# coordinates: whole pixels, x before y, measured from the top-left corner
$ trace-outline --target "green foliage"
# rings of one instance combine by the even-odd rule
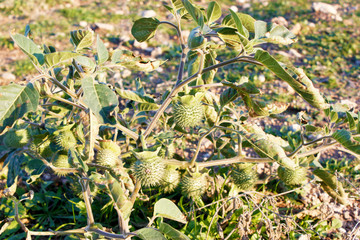
[[[270,43],[276,49],[296,42],[295,35],[284,26],[257,20],[247,13],[230,10],[222,20],[222,5],[211,1],[205,9],[194,2],[175,0],[165,7],[173,14],[174,23],[151,18],[141,18],[135,21],[131,30],[135,39],[140,42],[150,40],[156,33],[160,24],[174,28],[179,36],[180,47],[168,50],[169,57],[182,56],[177,67],[178,77],[169,90],[163,91],[144,80],[148,76],[165,76],[155,71],[160,65],[170,72],[174,64],[160,59],[152,60],[135,55],[131,50],[110,50],[92,30],[73,30],[69,37],[74,50],[58,51],[52,46],[40,45],[32,40],[29,25],[25,30],[25,35],[11,34],[13,41],[29,58],[31,63],[40,74],[26,85],[12,84],[0,87],[0,106],[1,158],[5,161],[0,173],[6,176],[5,197],[0,206],[2,217],[14,221],[2,223],[0,233],[7,237],[12,234],[14,239],[25,237],[19,224],[25,218],[29,219],[27,238],[41,234],[68,235],[72,238],[95,238],[101,236],[111,238],[125,238],[134,235],[142,239],[201,239],[280,238],[296,239],[300,234],[316,233],[320,236],[328,230],[341,228],[337,219],[328,222],[319,219],[311,220],[317,228],[310,228],[308,219],[299,219],[288,206],[280,210],[273,200],[280,196],[299,204],[299,197],[309,179],[315,179],[330,196],[341,204],[348,204],[348,194],[337,176],[321,168],[316,154],[334,146],[340,145],[355,156],[359,155],[360,116],[349,107],[328,103],[303,70],[294,67],[288,59],[277,60],[263,43]],[[263,72],[268,79],[272,73],[285,82],[317,111],[319,125],[308,119],[302,111],[296,116],[301,130],[290,132],[285,124],[280,130],[267,125],[264,129],[254,124],[257,117],[280,117],[289,105],[277,102],[271,91],[263,94],[262,90],[273,83],[257,81],[251,71]],[[125,68],[132,72],[132,81],[121,86],[108,80],[109,73]],[[62,9],[61,14],[76,21],[83,20],[86,9]],[[267,163],[271,166],[275,162],[279,164],[277,176],[255,168],[256,163]],[[97,11],[85,17],[86,22],[104,18]],[[188,38],[183,38],[180,23],[190,30]],[[260,205],[257,198],[266,194],[273,195],[262,199]],[[256,185],[261,192],[248,192]],[[288,191],[294,185],[301,185],[298,190]],[[55,233],[45,232],[48,228],[55,229]],[[310,134],[324,134],[314,139]],[[229,65],[240,67],[234,72]],[[45,169],[51,168],[57,176]],[[320,117],[326,115],[326,121]],[[290,118],[282,121],[294,121]]]

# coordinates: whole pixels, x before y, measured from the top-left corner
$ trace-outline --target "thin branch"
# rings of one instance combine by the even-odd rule
[[[135,186],[135,188],[130,197],[130,202],[131,200],[132,204],[134,204],[138,194],[141,188],[141,182],[137,180]]]
[[[55,95],[49,95],[48,97],[55,100],[63,102],[70,105],[81,109],[85,111],[88,109],[83,106],[79,105],[75,103],[65,99],[57,96]]]

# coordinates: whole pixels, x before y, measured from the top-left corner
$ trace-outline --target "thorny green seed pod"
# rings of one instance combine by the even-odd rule
[[[290,185],[299,185],[303,183],[306,179],[307,171],[307,169],[303,167],[298,167],[293,170],[285,167],[279,166],[278,171],[278,175],[279,177],[285,184]]]
[[[186,127],[194,127],[199,125],[202,120],[204,116],[204,108],[201,102],[201,100],[202,94],[198,94],[194,96],[192,95],[187,95],[177,98],[180,100],[179,101],[173,104],[174,110],[174,119],[177,124],[181,127],[185,128]]]
[[[165,170],[165,172],[162,179],[161,184],[163,186],[164,190],[165,193],[169,193],[174,191],[175,188],[179,185],[180,181],[180,174],[176,169],[176,167],[171,166],[167,166]]]
[[[195,199],[200,198],[205,192],[207,188],[207,183],[206,174],[202,174],[202,173],[197,172],[190,175],[184,176],[180,182],[182,193],[185,197]]]
[[[231,173],[231,177],[235,185],[241,190],[247,190],[253,187],[258,179],[256,170],[253,169],[253,164],[239,164],[236,169],[234,169]]]
[[[52,165],[55,167],[60,168],[70,168],[72,167],[70,163],[69,164],[68,156],[64,154],[60,154],[56,156],[55,157],[52,161]],[[60,176],[64,176],[68,174],[70,172],[65,170],[59,169],[54,169],[55,173]]]
[[[6,147],[13,148],[19,148],[23,147],[30,142],[30,137],[27,129],[22,129],[18,130],[12,129],[7,132],[3,140],[3,142]]]

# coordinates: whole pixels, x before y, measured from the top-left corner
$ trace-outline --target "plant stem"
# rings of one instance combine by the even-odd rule
[[[287,155],[290,158],[294,156],[296,154],[301,150],[303,146],[306,146],[311,145],[320,141],[326,139],[332,138],[332,136],[324,136],[307,143],[303,142],[305,143],[300,144],[300,146],[296,148],[293,152]]]
[[[137,180],[135,186],[135,188],[133,192],[130,197],[130,201],[131,201],[133,205],[139,192],[141,188],[141,182]]]
[[[63,98],[59,97],[55,95],[48,95],[48,97],[55,100],[60,101],[65,103],[76,107],[81,109],[85,111],[86,109],[86,108],[82,106],[70,101]]]
[[[262,65],[261,63],[257,62],[254,58],[245,56],[239,56],[241,57],[236,57],[231,59],[211,66],[204,69],[203,70],[202,72],[198,72],[189,77],[177,85],[175,87],[170,93],[156,113],[153,119],[147,128],[144,133],[144,136],[147,137],[153,129],[155,126],[161,115],[166,108],[171,102],[173,96],[174,96],[180,91],[182,87],[186,85],[196,78],[197,78],[199,74],[205,73],[214,69],[222,67],[233,63],[240,62],[252,63],[258,65]]]
[[[134,132],[126,127],[122,125],[119,123],[118,122],[115,126],[126,135],[127,135],[135,140],[138,140],[139,136],[139,135]]]
[[[89,229],[95,222],[94,223],[94,219],[93,215],[90,201],[90,197],[88,193],[89,191],[89,186],[88,181],[86,178],[82,178],[81,177],[80,182],[82,189],[83,196],[87,213],[87,218],[88,222],[87,226],[85,230]]]

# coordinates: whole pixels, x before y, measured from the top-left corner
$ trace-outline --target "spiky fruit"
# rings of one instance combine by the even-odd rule
[[[158,156],[162,157],[163,158],[167,157],[169,159],[173,157],[176,151],[175,145],[176,144],[172,143],[168,145],[167,146],[163,145],[160,150]]]
[[[59,154],[53,159],[52,160],[52,165],[57,168],[70,168],[72,167],[70,163],[69,164],[68,156],[64,154]],[[69,171],[61,169],[54,169],[55,173],[60,176],[64,176],[68,174],[69,172]]]
[[[184,176],[180,182],[181,188],[182,193],[185,197],[195,199],[200,198],[205,192],[207,187],[207,183],[206,174],[202,174],[202,173],[197,172],[190,175]]]
[[[55,142],[57,146],[58,147],[62,150],[67,151],[70,149],[75,147],[77,142],[75,137],[72,131],[68,130],[64,130],[64,131],[57,132],[55,136]]]
[[[179,185],[180,181],[180,174],[176,169],[176,167],[171,166],[167,166],[165,170],[165,172],[162,179],[161,184],[163,186],[164,190],[165,193],[169,193],[174,191],[175,188]]]
[[[142,186],[146,187],[155,186],[160,184],[164,174],[165,170],[165,163],[161,157],[157,156],[160,149],[159,147],[156,151],[133,152],[136,158],[138,159],[135,164],[133,168],[135,178],[140,181]]]
[[[303,183],[306,179],[307,171],[307,169],[303,167],[296,167],[294,170],[292,169],[280,166],[278,169],[278,175],[279,177],[285,184],[290,185],[299,185]]]
[[[187,95],[180,97],[178,97],[178,101],[177,102],[173,104],[174,112],[174,119],[177,124],[181,127],[183,128],[188,127],[194,127],[199,125],[202,120],[204,116],[204,108],[201,102],[202,94],[197,93],[194,97],[194,95]]]
[[[97,153],[96,158],[96,162],[100,165],[107,167],[113,167],[117,166],[120,162],[120,161],[118,158],[119,154],[118,156],[113,150],[105,148],[101,148]]]
[[[112,150],[115,153],[113,154],[119,155],[121,154],[121,150],[119,146],[119,145],[116,144],[118,143],[108,140],[103,140],[99,142],[101,148]]]
[[[51,141],[49,140],[44,141],[44,142],[40,140],[41,141],[37,141],[35,140],[30,144],[29,149],[35,152],[36,152],[42,156],[42,157],[47,158],[51,157],[53,154],[52,149],[51,151],[50,145]]]
[[[256,170],[253,169],[253,164],[239,164],[231,173],[231,177],[236,187],[241,190],[247,190],[253,187],[258,179]]]
[[[27,144],[29,143],[30,139],[29,133],[28,133],[27,129],[21,129],[19,130],[11,129],[5,136],[3,140],[4,145],[10,148],[19,148],[23,147]]]

